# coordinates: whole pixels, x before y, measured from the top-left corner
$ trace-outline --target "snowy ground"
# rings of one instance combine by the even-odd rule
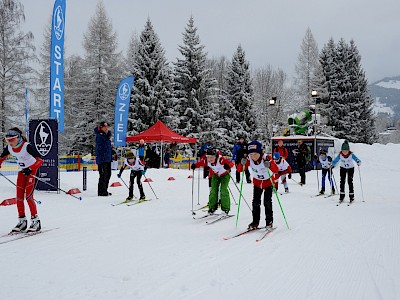
[[[290,228],[286,226],[275,197],[273,201],[276,231],[259,243],[254,242],[261,233],[255,232],[226,242],[223,238],[243,230],[251,220],[251,213],[244,201],[241,205],[238,228],[234,217],[212,225],[206,225],[204,220],[193,220],[191,213],[192,180],[187,178],[191,171],[179,170],[148,170],[146,176],[155,180],[151,184],[159,199],[153,195],[149,185],[145,182],[145,193],[152,201],[129,207],[123,205],[114,207],[110,205],[124,199],[127,195],[126,187],[110,188],[113,196],[105,198],[96,197],[98,172],[89,173],[88,191],[81,194],[84,199],[80,201],[64,194],[37,192],[35,197],[43,202],[38,208],[43,227],[59,229],[24,239],[0,245],[1,257],[0,299],[152,299],[372,299],[400,299],[400,204],[397,186],[400,175],[400,145],[350,145],[363,163],[360,170],[365,203],[363,203],[358,170],[354,177],[356,201],[352,206],[343,205],[336,207],[337,198],[310,197],[318,192],[316,171],[307,173],[307,186],[300,187],[292,181],[289,182],[290,194],[279,196]],[[7,233],[17,222],[16,205],[0,208],[0,228],[2,234]],[[81,187],[82,173],[61,173],[62,189]],[[0,199],[14,197],[14,187],[0,177]],[[200,205],[206,205],[208,192],[207,181],[200,179]],[[251,204],[252,186],[244,183],[244,198]],[[198,209],[197,188],[198,181],[195,177],[194,207]],[[232,181],[230,187],[237,201],[238,193]],[[237,214],[237,207],[232,199],[231,213]],[[339,185],[338,169],[334,170],[335,178]],[[118,181],[114,172],[111,182]],[[167,181],[171,175],[176,181]],[[300,180],[296,173],[292,178]],[[123,178],[127,181],[128,171]]]

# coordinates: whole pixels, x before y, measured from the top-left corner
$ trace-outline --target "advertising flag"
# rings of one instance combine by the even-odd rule
[[[58,119],[58,130],[63,133],[64,129],[64,42],[65,20],[65,13],[66,5],[65,0],[56,0],[54,6],[52,21],[51,47],[50,54],[50,119]]]
[[[130,99],[134,78],[133,76],[129,76],[122,80],[119,85],[118,89],[116,93],[115,115],[114,122],[114,146],[125,146],[126,142],[128,115],[130,103]]]

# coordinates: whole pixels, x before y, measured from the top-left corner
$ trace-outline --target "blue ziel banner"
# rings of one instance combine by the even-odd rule
[[[122,80],[119,85],[116,95],[115,113],[114,124],[114,146],[126,146],[127,125],[128,119],[128,115],[130,103],[130,97],[133,84],[134,80],[134,76],[129,76]]]
[[[45,119],[43,120],[31,120],[29,123],[29,141],[42,157],[44,163],[39,169],[37,176],[42,180],[58,188],[58,139],[57,120],[51,119]],[[37,182],[36,189],[38,190],[57,191],[57,189],[53,188],[38,180]]]
[[[58,119],[58,130],[63,133],[64,129],[64,41],[65,19],[66,0],[56,0],[54,6],[52,21],[51,47],[50,56],[50,119]]]

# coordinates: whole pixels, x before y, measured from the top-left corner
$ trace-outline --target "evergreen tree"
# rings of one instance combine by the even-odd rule
[[[13,0],[0,0],[0,131],[5,132],[7,127],[24,125],[20,120],[25,120],[23,116],[24,110],[20,107],[24,107],[25,89],[32,78],[32,74],[33,70],[28,63],[35,59],[33,40],[34,38],[32,32],[23,32],[21,29],[21,23],[25,20],[24,9],[23,5],[19,1]]]
[[[191,16],[183,34],[183,45],[179,45],[179,50],[183,58],[176,61],[174,71],[174,84],[176,101],[176,105],[175,109],[179,112],[179,124],[178,131],[184,135],[193,135],[201,140],[209,139],[213,134],[214,129],[212,126],[212,116],[210,112],[212,108],[213,96],[213,90],[217,81],[209,76],[210,70],[207,66],[206,54],[204,51],[204,46],[200,44],[200,39],[197,33],[197,27],[195,27],[193,18]]]
[[[295,71],[297,76],[296,81],[297,94],[299,98],[308,103],[310,98],[310,93],[314,86],[315,81],[314,76],[315,72],[318,67],[318,59],[319,57],[318,46],[309,27],[307,29],[301,45],[301,50],[298,56],[298,61],[295,67]]]
[[[249,64],[245,57],[245,53],[240,44],[233,56],[231,63],[228,69],[227,82],[227,92],[229,101],[232,106],[232,110],[228,112],[229,116],[232,121],[231,126],[228,131],[231,143],[234,143],[236,136],[242,136],[248,139],[252,138],[251,134],[256,130],[256,125],[252,108],[253,100],[253,90],[249,67]]]
[[[353,40],[348,45],[343,38],[335,46],[332,38],[323,51],[320,58],[322,71],[323,75],[321,85],[323,87],[322,110],[328,117],[328,125],[332,126],[334,135],[339,138],[347,139],[352,142],[373,143],[376,139],[375,121],[372,112],[372,101],[367,89],[367,82],[364,71],[361,66],[361,57]]]
[[[84,36],[83,44],[85,52],[84,63],[84,71],[85,75],[84,82],[86,89],[84,97],[85,103],[83,109],[86,114],[85,122],[86,126],[83,128],[79,128],[82,138],[82,145],[89,147],[94,144],[94,138],[93,129],[97,123],[103,120],[112,123],[114,114],[114,106],[117,86],[119,82],[123,77],[123,69],[121,65],[122,59],[121,53],[117,52],[117,36],[107,15],[103,3],[99,1],[95,14],[90,20],[88,29]]]
[[[132,72],[135,78],[133,94],[130,108],[129,123],[128,129],[134,134],[145,130],[159,120],[168,123],[167,117],[169,113],[167,104],[170,100],[172,96],[172,85],[171,72],[165,57],[165,52],[161,45],[158,35],[154,31],[151,21],[147,19],[146,25],[140,36],[140,41],[137,45],[134,40],[130,51],[130,55],[135,56],[132,63],[133,67]]]
[[[30,106],[31,109],[30,112],[31,117],[36,118],[48,118],[49,114],[49,107],[50,73],[50,63],[51,31],[52,21],[50,17],[47,24],[44,28],[43,36],[44,38],[40,50],[38,58],[39,64],[39,70],[36,77],[36,85],[37,87],[34,92],[35,96],[35,103]]]

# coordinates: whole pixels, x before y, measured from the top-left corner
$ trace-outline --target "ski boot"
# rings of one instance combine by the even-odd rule
[[[26,230],[27,228],[27,221],[26,217],[19,217],[19,220],[17,225],[12,229],[11,233],[18,233]]]
[[[36,214],[36,216],[31,218],[31,224],[27,231],[28,232],[39,232],[41,229],[41,223],[39,218]]]
[[[259,224],[255,222],[253,222],[248,225],[248,230],[256,230],[258,228]]]

